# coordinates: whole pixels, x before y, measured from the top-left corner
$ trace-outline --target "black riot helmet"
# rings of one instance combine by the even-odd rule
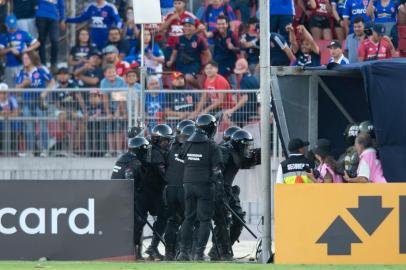
[[[173,137],[173,132],[171,127],[165,124],[158,124],[160,125],[156,125],[152,130],[151,135],[151,143],[155,145],[164,146],[163,144],[168,145],[171,140]]]
[[[226,142],[230,141],[231,137],[234,132],[235,132],[242,129],[236,126],[233,126],[228,128],[223,132],[223,141]]]
[[[184,127],[190,125],[195,125],[195,122],[192,120],[183,120],[179,122],[176,126],[176,135],[179,135]]]
[[[239,153],[248,158],[251,157],[253,142],[253,137],[248,131],[244,130],[241,129],[233,133],[230,140],[231,146]]]
[[[128,140],[128,151],[134,154],[138,157],[140,161],[150,162],[151,160],[151,145],[149,141],[143,137],[135,137]]]
[[[353,146],[355,142],[355,139],[359,132],[359,124],[357,123],[352,123],[347,126],[344,132],[344,137],[345,141],[348,146]]]
[[[373,125],[371,121],[364,121],[359,124],[359,133],[366,133],[370,135],[372,137],[370,138],[375,138],[374,126]]]
[[[182,129],[179,135],[178,136],[178,141],[179,143],[183,143],[188,140],[188,139],[194,132],[196,128],[193,124],[192,125],[188,125],[182,128]]]
[[[212,139],[214,136],[216,132],[217,126],[217,122],[216,118],[212,115],[208,114],[204,114],[199,116],[198,117],[196,120],[196,125],[195,123],[196,128],[197,128],[203,131],[207,135],[209,139]]]

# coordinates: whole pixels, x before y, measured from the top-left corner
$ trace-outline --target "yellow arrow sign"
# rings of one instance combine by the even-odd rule
[[[277,184],[275,194],[275,221],[276,263],[285,264],[387,264],[406,264],[406,184],[338,184],[290,185]]]

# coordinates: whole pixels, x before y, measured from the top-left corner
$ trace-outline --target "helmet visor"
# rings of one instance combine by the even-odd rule
[[[242,144],[243,146],[243,153],[242,153],[244,157],[249,158],[251,158],[253,154],[254,146],[254,142],[252,141],[247,141]]]

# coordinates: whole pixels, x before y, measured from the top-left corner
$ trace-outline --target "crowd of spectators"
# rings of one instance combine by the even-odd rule
[[[49,89],[5,95],[19,116],[34,117],[47,117],[52,107],[59,119],[58,128],[65,130],[70,128],[66,119],[74,119],[76,130],[72,149],[81,149],[85,129],[96,130],[103,127],[106,131],[106,155],[111,155],[123,148],[123,136],[127,115],[125,90],[111,93],[111,89],[133,88],[135,92],[140,89],[140,77],[138,69],[142,55],[149,77],[146,81],[147,89],[156,90],[145,96],[145,111],[151,125],[172,118],[180,119],[193,118],[203,112],[223,112],[223,118],[231,124],[242,125],[257,114],[257,96],[252,94],[209,93],[170,97],[158,91],[164,88],[224,90],[231,89],[259,89],[259,13],[257,0],[202,0],[196,12],[187,9],[189,0],[161,0],[163,23],[147,25],[142,38],[140,25],[134,24],[134,15],[131,1],[119,1],[95,0],[74,18],[65,13],[66,0],[0,0],[0,54],[4,85],[12,89]],[[270,0],[270,56],[272,65],[289,66],[318,66],[329,63],[346,64],[362,61],[378,60],[404,55],[406,35],[406,8],[404,0],[307,0]],[[49,148],[49,127],[44,119],[35,127],[33,121],[17,125],[25,131],[19,135],[28,141],[24,147],[30,154],[36,146],[44,156]],[[66,31],[68,24],[78,24],[75,44],[70,48],[66,66],[57,65],[65,59],[59,59],[60,33]],[[102,126],[91,126],[82,120],[99,117],[117,120],[108,122]],[[56,88],[87,88],[96,89],[89,92],[51,92]],[[67,98],[72,99],[75,106],[67,110],[63,101]],[[34,145],[35,138],[26,139],[39,130],[38,143]],[[143,55],[141,51],[141,38],[145,45]],[[96,142],[100,135],[94,134]]]

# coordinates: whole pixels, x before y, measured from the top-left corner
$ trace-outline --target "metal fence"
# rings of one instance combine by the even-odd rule
[[[175,127],[180,120],[187,119],[195,119],[199,113],[211,113],[216,115],[219,120],[218,132],[216,140],[221,141],[221,132],[233,124],[242,127],[259,121],[257,91],[249,90],[147,90],[143,93],[139,90],[128,89],[11,89],[0,93],[0,156],[7,157],[11,156],[28,157],[38,156],[69,157],[109,157],[116,156],[126,150],[126,132],[128,127],[142,122],[149,132],[155,124],[165,123]]]

